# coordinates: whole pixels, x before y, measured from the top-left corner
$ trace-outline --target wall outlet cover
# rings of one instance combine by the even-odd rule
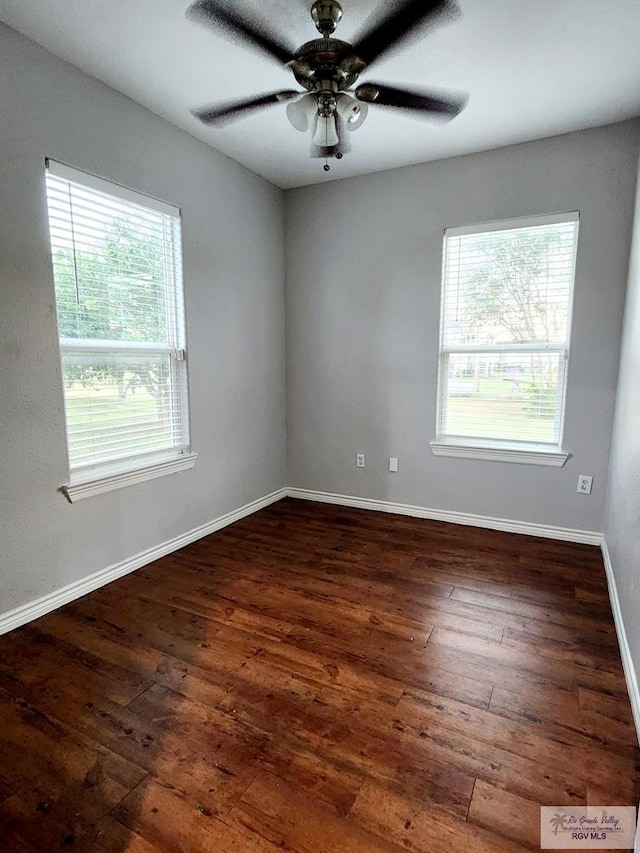
[[[578,493],[587,495],[591,494],[593,477],[589,475],[578,474],[577,491]]]

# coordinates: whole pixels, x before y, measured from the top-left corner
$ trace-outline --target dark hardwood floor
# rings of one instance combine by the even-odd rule
[[[638,752],[599,551],[591,547],[286,499],[0,639],[0,851],[188,852],[241,853],[283,850],[304,853],[371,853],[412,850],[422,853],[508,853],[539,848],[539,805],[638,803]]]

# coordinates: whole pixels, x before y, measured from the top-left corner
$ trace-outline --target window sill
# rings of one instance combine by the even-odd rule
[[[197,453],[190,453],[167,459],[163,459],[136,469],[121,470],[113,469],[100,475],[97,471],[77,475],[77,479],[71,478],[71,482],[67,485],[61,486],[60,490],[71,504],[82,499],[166,475],[193,468],[197,458]]]
[[[548,466],[562,467],[571,454],[556,450],[542,449],[536,446],[522,447],[502,447],[483,445],[460,444],[441,441],[430,441],[431,452],[436,456],[454,457]]]

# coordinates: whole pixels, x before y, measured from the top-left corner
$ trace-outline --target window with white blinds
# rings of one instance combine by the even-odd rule
[[[559,449],[562,441],[566,376],[569,351],[571,312],[578,230],[578,212],[480,226],[446,229],[444,245],[438,420],[438,441],[490,447]]]
[[[112,469],[136,470],[154,462],[188,452],[189,442],[181,256],[181,237],[179,209],[49,160],[46,172],[48,210],[64,388],[69,458],[72,475]]]

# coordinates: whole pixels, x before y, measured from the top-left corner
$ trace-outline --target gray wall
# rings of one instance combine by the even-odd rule
[[[191,529],[285,485],[284,311],[283,194],[260,178],[6,28],[0,26],[0,188],[0,439],[0,614]],[[184,270],[188,332],[192,439],[199,456],[195,469],[69,504],[56,489],[68,479],[61,377],[56,327],[54,290],[48,244],[43,166],[45,155],[181,206],[183,215]]]
[[[288,476],[290,486],[593,531],[602,530],[608,457],[628,256],[639,123],[626,123],[487,152],[286,192]],[[562,469],[431,456],[428,441],[434,437],[442,238],[444,227],[578,208],[581,218],[564,448],[573,456]],[[577,473],[594,475],[591,497],[576,494]],[[355,469],[355,451],[367,453],[367,468]],[[400,473],[388,473],[388,456],[400,457]]]
[[[0,187],[0,438],[0,614],[209,521],[285,484],[286,427],[289,431],[289,483],[294,486],[590,530],[602,529],[604,492],[627,263],[639,124],[632,122],[481,154],[288,192],[285,212],[281,191],[6,28],[0,26]],[[63,402],[45,204],[43,165],[45,155],[177,204],[182,208],[193,444],[200,456],[194,469],[68,505],[57,489],[67,478]],[[565,445],[573,455],[564,470],[434,457],[427,446],[434,429],[442,229],[449,225],[578,208],[582,215]],[[607,532],[623,596],[631,601],[637,549],[639,475],[630,464],[638,442],[638,409],[632,391],[640,356],[631,345],[639,312],[638,248],[629,306]],[[285,424],[283,247],[287,234],[288,420]],[[594,475],[594,493],[589,499],[575,494],[577,472]],[[353,464],[356,450],[367,452],[367,468],[360,472]],[[640,630],[627,613],[628,631],[637,650]],[[400,473],[387,473],[387,456],[400,456]]]
[[[624,327],[610,464],[609,487],[604,529],[605,539],[610,555],[627,638],[637,678],[640,680],[640,185],[639,181]]]

